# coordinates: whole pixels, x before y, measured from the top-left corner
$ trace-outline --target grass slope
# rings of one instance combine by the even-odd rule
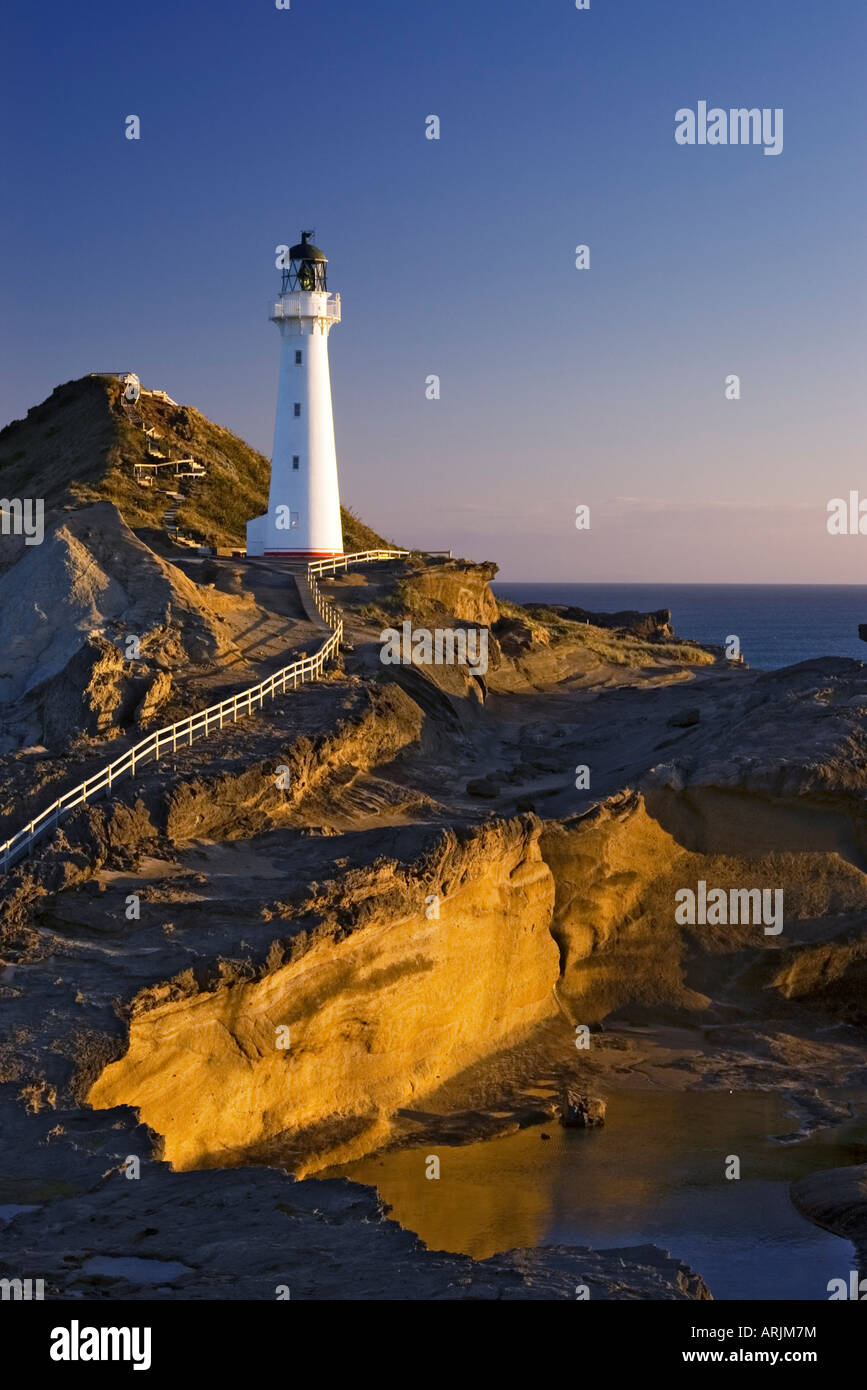
[[[0,431],[0,492],[5,498],[41,496],[48,511],[81,506],[100,500],[113,501],[132,530],[162,530],[164,513],[169,506],[168,490],[184,491],[167,469],[161,481],[148,489],[135,481],[134,464],[149,461],[144,430],[127,418],[121,404],[121,383],[114,376],[92,375],[60,385],[42,403]],[[186,494],[177,514],[181,530],[211,545],[244,547],[246,522],[267,509],[270,463],[264,456],[190,406],[174,406],[153,396],[141,395],[138,414],[143,424],[158,431],[160,451],[172,458],[192,457],[207,467],[207,478],[186,481]],[[346,551],[383,547],[390,544],[347,509],[342,509]]]

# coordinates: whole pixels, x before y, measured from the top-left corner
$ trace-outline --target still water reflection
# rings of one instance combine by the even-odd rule
[[[702,1275],[716,1299],[827,1299],[828,1279],[849,1276],[853,1247],[802,1218],[788,1200],[788,1183],[820,1168],[867,1161],[867,1098],[860,1092],[836,1090],[833,1094],[853,1100],[855,1119],[794,1145],[775,1144],[768,1136],[792,1132],[795,1124],[777,1097],[769,1093],[690,1092],[618,1092],[609,1097],[607,1125],[601,1130],[567,1130],[555,1123],[490,1142],[457,1147],[422,1148],[383,1154],[332,1171],[376,1186],[397,1220],[434,1249],[460,1251],[481,1259],[507,1248],[563,1243],[603,1248],[652,1242],[668,1249]],[[425,1156],[436,1152],[442,1166],[439,1180],[425,1179]],[[729,1155],[740,1157],[740,1180],[727,1180],[724,1170]]]

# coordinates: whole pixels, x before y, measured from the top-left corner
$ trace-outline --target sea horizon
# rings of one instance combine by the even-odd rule
[[[867,661],[867,645],[858,636],[858,624],[867,622],[867,584],[832,584],[666,583],[518,581],[495,580],[491,586],[496,596],[521,604],[565,604],[599,612],[671,610],[673,628],[676,636],[722,646],[732,634],[738,637],[744,661],[754,669],[778,669],[812,659],[831,656]]]

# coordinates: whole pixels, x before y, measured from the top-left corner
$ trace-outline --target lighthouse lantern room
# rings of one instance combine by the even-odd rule
[[[274,556],[302,561],[343,555],[343,548],[328,355],[328,334],[333,324],[341,320],[340,296],[327,291],[327,257],[311,242],[312,232],[302,232],[301,242],[290,249],[288,265],[283,267],[280,297],[269,305],[269,316],[282,335],[268,513],[247,523],[247,555]]]

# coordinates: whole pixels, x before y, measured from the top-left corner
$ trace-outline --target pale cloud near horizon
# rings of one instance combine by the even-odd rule
[[[826,500],[775,503],[631,496],[618,496],[589,502],[591,528],[579,531],[574,527],[574,507],[564,499],[555,505],[546,498],[516,511],[474,503],[394,509],[382,529],[390,536],[412,546],[451,547],[456,555],[496,561],[510,580],[682,583],[686,582],[864,584],[867,577],[867,537],[828,535]]]
[[[808,502],[791,502],[781,503],[769,501],[754,502],[708,499],[695,499],[627,496],[601,499],[596,506],[621,506],[666,512],[679,511],[729,511],[750,514],[761,512],[772,512],[776,515],[783,513],[814,513],[817,506]]]
[[[709,512],[737,515],[749,521],[752,517],[763,522],[769,514],[778,519],[788,515],[800,521],[815,517],[824,528],[826,513],[825,503],[795,502],[748,502],[729,500],[624,496],[598,499],[585,498],[592,515],[615,516],[619,513],[631,524],[640,514],[701,516]],[[549,534],[553,539],[573,529],[574,506],[567,502],[553,503],[547,502],[521,506],[519,515],[515,510],[488,506],[483,503],[425,504],[423,513],[426,526],[439,517],[459,521],[463,518],[470,524],[478,526],[482,534],[490,534],[490,523],[506,523],[511,527],[518,525],[525,530],[531,523],[535,534]],[[392,510],[390,525],[415,526],[419,520],[419,508],[411,505]]]

